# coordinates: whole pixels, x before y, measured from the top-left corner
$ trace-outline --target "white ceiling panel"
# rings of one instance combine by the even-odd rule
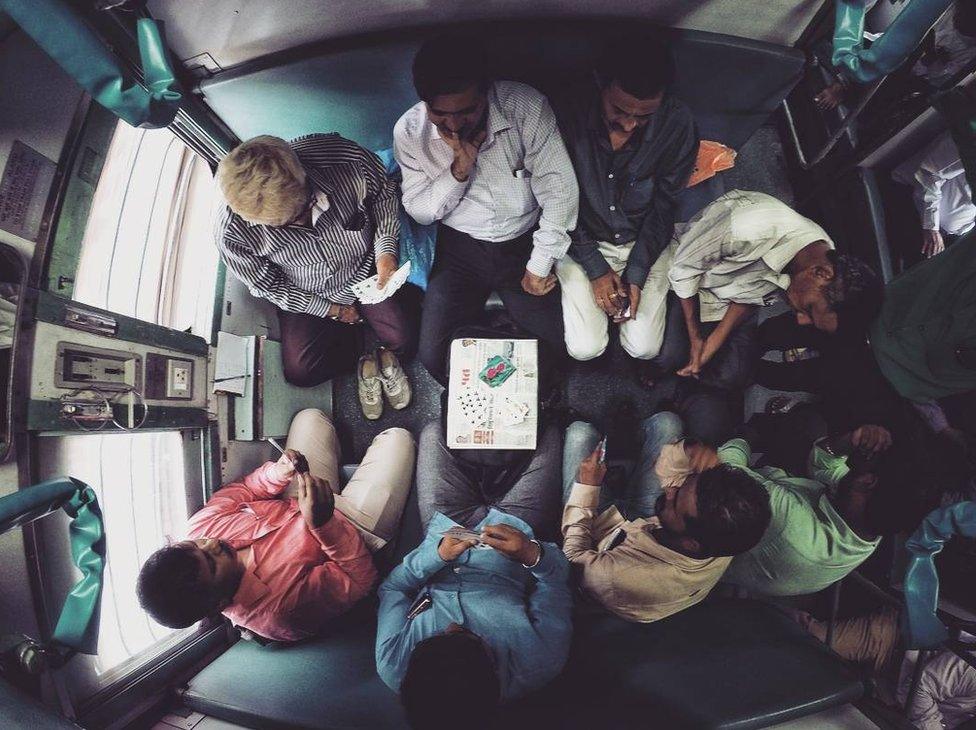
[[[581,18],[592,17],[637,17],[669,26],[726,34],[788,46],[793,44],[824,0],[602,0],[149,0],[149,6],[154,16],[166,22],[167,43],[183,61],[206,53],[223,69],[273,53],[305,44],[372,32],[445,23],[527,17]]]

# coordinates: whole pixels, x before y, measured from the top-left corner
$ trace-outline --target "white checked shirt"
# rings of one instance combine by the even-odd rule
[[[895,180],[912,186],[914,200],[922,221],[922,229],[937,231],[941,229],[952,235],[960,235],[972,229],[976,220],[976,211],[959,152],[948,131],[938,137],[918,156],[914,156],[893,171],[892,176]]]
[[[282,310],[325,317],[331,303],[350,304],[356,300],[349,287],[371,275],[376,255],[387,253],[397,256],[399,251],[399,225],[396,184],[388,178],[377,156],[335,133],[310,135],[290,141],[316,193],[311,226],[299,225],[271,226],[247,222],[224,205],[217,218],[216,240],[225,264],[248,288],[253,295],[269,300]]]
[[[733,190],[721,196],[686,224],[677,224],[675,232],[677,246],[669,272],[670,286],[677,296],[687,299],[699,294],[701,322],[720,321],[731,302],[763,306],[771,303],[777,298],[774,294],[789,287],[791,277],[783,271],[800,250],[814,241],[824,241],[833,249],[834,244],[822,228],[772,196],[757,192]]]
[[[454,152],[428,119],[424,101],[407,110],[394,127],[394,153],[402,171],[402,197],[404,208],[416,221],[424,225],[439,221],[478,240],[500,243],[514,239],[539,223],[527,269],[538,276],[548,276],[555,262],[565,255],[571,242],[567,232],[576,226],[579,193],[574,170],[556,125],[554,114],[546,98],[532,87],[516,82],[496,81],[488,91],[487,136],[480,149],[474,169],[466,182],[458,182],[451,173]]]

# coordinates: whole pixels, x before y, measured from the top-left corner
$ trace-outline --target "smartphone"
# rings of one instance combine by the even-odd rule
[[[599,463],[606,463],[606,458],[607,436],[605,435],[601,440],[598,445],[599,451]]]

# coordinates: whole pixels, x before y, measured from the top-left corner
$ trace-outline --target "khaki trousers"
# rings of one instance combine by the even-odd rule
[[[327,480],[335,493],[335,507],[358,528],[368,548],[375,553],[397,534],[401,518],[412,482],[416,452],[415,442],[409,431],[401,428],[386,429],[375,437],[355,472],[343,489],[339,490],[340,447],[334,426],[326,414],[319,409],[305,409],[294,416],[289,429],[286,448],[295,449],[307,458],[311,475]],[[285,497],[297,497],[297,478],[286,488]]]
[[[583,361],[594,359],[605,351],[609,343],[609,317],[597,304],[590,281],[584,269],[567,255],[557,262],[556,271],[561,287],[566,347],[572,358]],[[668,271],[675,247],[673,242],[661,254],[652,267],[642,289],[636,318],[620,324],[620,341],[623,348],[631,357],[644,360],[651,359],[659,354],[663,340],[667,309]],[[619,274],[623,272],[634,243],[619,245],[599,242],[599,250],[613,270]]]

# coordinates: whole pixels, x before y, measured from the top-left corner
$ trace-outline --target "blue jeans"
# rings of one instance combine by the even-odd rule
[[[656,501],[663,491],[654,468],[663,446],[684,439],[682,420],[675,414],[667,411],[654,414],[642,422],[640,451],[623,494],[612,494],[605,488],[601,490],[600,511],[613,504],[629,519],[652,516],[655,512]],[[577,420],[567,428],[563,454],[563,505],[567,502],[581,463],[596,447],[602,436],[591,424]]]

